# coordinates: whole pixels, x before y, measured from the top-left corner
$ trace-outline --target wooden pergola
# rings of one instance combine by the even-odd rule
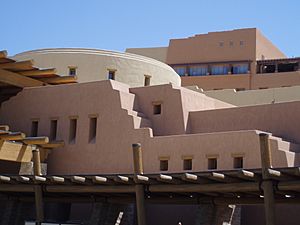
[[[36,160],[35,168],[36,174],[32,176],[6,175],[0,175],[0,191],[3,199],[13,196],[22,201],[35,201],[36,207],[37,223],[43,222],[43,202],[93,202],[102,201],[114,203],[118,203],[122,202],[126,203],[135,202],[137,207],[138,225],[146,225],[145,210],[145,203],[178,204],[200,204],[204,203],[223,204],[264,204],[266,217],[266,225],[275,225],[275,203],[300,203],[300,167],[280,168],[272,168],[271,163],[271,153],[267,134],[260,134],[261,156],[262,168],[246,170],[242,169],[222,171],[211,171],[187,173],[151,174],[144,174],[143,169],[141,144],[133,144],[134,174],[128,174],[96,175],[61,175],[57,176],[53,175],[41,176],[39,172],[39,164]]]
[[[8,99],[14,95],[25,87],[32,87],[50,85],[67,84],[72,83],[76,83],[76,76],[60,76],[56,74],[56,70],[53,68],[39,69],[41,68],[34,67],[34,63],[33,60],[20,61],[16,61],[8,57],[6,51],[0,51],[0,103]]]
[[[49,138],[44,136],[38,137],[26,137],[25,133],[19,132],[14,132],[9,130],[9,126],[5,125],[0,125],[0,160],[12,161],[21,163],[26,162],[31,162],[33,156],[34,156],[33,152],[39,151],[40,159],[39,161],[43,162],[46,160],[49,153],[51,149],[61,147],[64,145],[64,141],[49,141]]]

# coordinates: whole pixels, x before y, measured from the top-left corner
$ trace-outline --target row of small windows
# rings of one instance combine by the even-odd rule
[[[174,67],[174,69],[180,77],[181,76],[197,76],[214,75],[218,75],[237,74],[248,74],[249,72],[249,64],[236,64],[234,65],[216,65],[210,66],[206,65],[204,66],[197,66],[185,67],[187,66]]]
[[[208,158],[207,161],[207,169],[210,170],[214,170],[218,169],[218,162],[217,158]],[[233,168],[238,169],[243,168],[243,157],[237,156],[239,157],[233,157]],[[193,166],[193,160],[191,159],[183,159],[183,170],[192,170]],[[167,159],[161,159],[160,162],[160,170],[163,171],[168,171],[169,169],[169,160]]]
[[[107,78],[107,79],[111,80],[115,80],[116,78],[116,71],[118,70],[108,69]],[[69,75],[72,76],[76,76],[77,72],[77,67],[71,66],[69,66]],[[151,76],[149,75],[144,75],[144,86],[150,86],[150,84]]]
[[[225,43],[224,41],[220,41],[219,44],[220,47],[222,47],[226,44]],[[242,40],[240,40],[239,43],[240,46],[242,46],[246,43]],[[229,46],[232,46],[230,47],[234,46],[234,42],[233,41],[229,41]]]
[[[91,116],[89,119],[89,133],[88,142],[90,143],[94,143],[96,142],[97,128],[97,122],[98,118],[95,116]],[[69,119],[69,140],[68,140],[70,144],[74,144],[76,142],[77,134],[77,130],[78,118],[74,117]],[[58,119],[51,119],[50,122],[50,127],[49,138],[52,142],[53,141],[57,140],[58,122]],[[39,124],[39,120],[32,120],[31,127],[31,136],[34,137],[38,136]]]

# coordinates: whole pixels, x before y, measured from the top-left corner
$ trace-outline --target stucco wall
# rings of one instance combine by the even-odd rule
[[[192,112],[190,114],[191,133],[200,133],[217,132],[241,130],[249,130],[256,129],[266,131],[290,141],[297,143],[300,143],[299,129],[298,122],[300,119],[300,104],[299,100],[294,102],[278,103],[274,104],[251,106],[222,109],[206,111]]]
[[[151,47],[149,48],[127,48],[125,52],[130,53],[131,53],[144,56],[155,59],[157,60],[165,63],[166,61],[168,47]]]
[[[169,45],[166,64],[196,63],[230,61],[255,60],[256,56],[255,50],[256,30],[254,27],[249,29],[241,29],[229,31],[219,32],[210,32],[206,34],[202,34],[187,38],[179,39],[171,39]],[[240,41],[243,41],[243,45],[240,45]],[[223,46],[220,46],[220,42],[223,42]],[[233,42],[233,45],[230,45],[230,42]]]
[[[258,30],[256,30],[256,59],[258,60],[267,59],[282,58],[286,58],[285,54],[282,52],[270,41]]]
[[[140,86],[144,86],[145,75],[151,75],[150,85],[154,85],[171,83],[180,86],[180,78],[172,68],[165,64],[154,59],[129,53],[123,53],[103,50],[87,49],[67,49],[59,48],[57,49],[42,49],[21,53],[14,56],[14,59],[21,60],[33,59],[36,66],[44,68],[53,67],[57,69],[57,73],[63,75],[69,75],[69,67],[76,67],[76,74],[78,78],[78,82],[86,82],[102,80],[108,80],[108,69],[115,70],[115,80],[128,84],[133,87]]]
[[[251,110],[232,113],[233,117],[231,121],[237,120],[237,125],[232,127],[224,122],[224,118],[230,118],[232,114],[214,117],[216,113],[226,109],[212,110],[218,108],[231,107],[233,106],[183,88],[166,85],[138,88],[131,88],[127,85],[114,81],[98,81],[98,82],[31,88],[27,88],[3,104],[0,111],[0,123],[8,124],[14,130],[20,130],[30,135],[32,119],[39,121],[38,136],[50,136],[50,121],[54,118],[58,120],[57,140],[65,140],[65,147],[53,150],[49,157],[48,172],[54,174],[126,173],[132,173],[132,143],[140,142],[143,147],[143,152],[145,172],[159,172],[159,157],[169,157],[169,172],[178,172],[183,170],[183,157],[191,157],[193,161],[192,171],[207,170],[207,157],[213,154],[218,157],[218,169],[233,169],[233,156],[237,154],[244,155],[244,168],[255,168],[260,166],[257,156],[259,150],[257,132],[253,130],[240,132],[239,129],[246,129],[243,125],[243,120],[254,125],[249,127],[268,129],[273,120],[262,119],[258,120],[255,113],[260,109],[254,109],[254,115]],[[294,152],[289,152],[289,145],[283,145],[283,149],[279,151],[278,139],[273,139],[272,144],[275,165],[280,166],[297,165],[298,159]],[[281,134],[285,137],[286,134],[297,135],[298,130],[291,123],[292,118],[290,114],[284,125],[280,123],[273,124],[273,128],[278,131],[284,129]],[[93,142],[89,142],[90,116],[97,116],[97,130],[96,137]],[[74,142],[69,142],[70,118],[77,118],[77,134]],[[158,115],[153,115],[153,101],[162,101],[162,113]],[[148,120],[147,127],[142,127],[141,120]],[[292,114],[299,114],[298,110],[291,110]],[[265,106],[267,112],[273,106]],[[203,134],[185,134],[190,132]],[[206,111],[200,112],[211,108],[211,111]],[[285,111],[278,115],[283,116]],[[226,130],[235,130],[230,133]],[[296,121],[300,120],[295,115]],[[157,134],[162,136],[152,136]]]
[[[275,103],[281,102],[300,101],[300,86],[288,87],[275,88],[256,90],[240,91],[236,91],[233,89],[220,90],[210,91],[202,91],[201,89],[194,87],[189,87],[190,89],[201,92],[210,97],[238,106],[242,106],[257,105]]]

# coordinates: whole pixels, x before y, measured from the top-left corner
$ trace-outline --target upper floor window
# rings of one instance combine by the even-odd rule
[[[248,73],[249,69],[249,65],[247,64],[241,64],[237,65],[233,65],[232,70],[234,75],[235,74],[244,74]]]
[[[219,41],[219,46],[222,47],[224,46],[224,42],[222,40],[220,43]]]
[[[74,144],[76,140],[77,132],[77,117],[72,117],[70,118],[69,129],[69,142],[70,144]]]
[[[229,43],[229,47],[230,45],[232,47],[234,44],[233,40],[232,42],[231,40]]]
[[[175,67],[174,69],[179,76],[185,76],[186,74],[186,68],[184,67]]]
[[[50,140],[56,140],[57,136],[57,134],[58,120],[56,119],[51,119],[50,124]]]
[[[77,71],[77,67],[71,66],[69,68],[69,75],[71,76],[75,76]]]
[[[244,41],[242,40],[240,40],[240,46],[243,46],[244,45]]]
[[[89,143],[94,143],[96,142],[97,128],[97,116],[90,116],[89,132]]]
[[[144,75],[144,86],[150,86],[150,82],[151,76],[149,75]]]
[[[189,75],[192,76],[200,76],[207,75],[208,71],[208,67],[206,66],[207,67],[203,66],[193,66],[195,67],[190,67],[189,71]]]
[[[108,79],[113,80],[115,80],[115,76],[116,70],[110,70],[109,68],[108,73]]]
[[[212,66],[211,69],[211,74],[214,75],[221,75],[228,74],[229,68],[229,66],[227,65],[214,65],[216,66]]]

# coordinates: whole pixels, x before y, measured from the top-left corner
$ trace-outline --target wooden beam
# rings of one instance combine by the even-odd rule
[[[200,193],[220,192],[224,193],[237,192],[248,192],[259,191],[259,183],[253,182],[244,182],[240,183],[223,183],[201,184],[183,184],[179,185],[169,184],[149,185],[149,191],[152,192],[163,192],[161,193],[170,192],[174,192],[191,193],[189,192]]]
[[[81,176],[72,176],[71,179],[72,182],[75,183],[84,184],[86,180],[86,178]]]
[[[49,138],[47,137],[28,137],[24,139],[23,138],[22,142],[29,145],[41,145],[49,143]]]
[[[114,186],[100,185],[54,185],[49,185],[44,187],[46,192],[57,193],[134,193],[136,188],[132,185],[116,185]],[[0,186],[0,191],[1,189],[1,184]]]
[[[9,131],[9,126],[7,125],[0,125],[0,130],[5,131]]]
[[[23,76],[14,72],[7,71],[7,70],[0,69],[0,82],[14,86],[23,88],[25,87],[29,87],[42,86],[46,84],[47,83],[38,80]]]
[[[24,133],[20,132],[11,132],[7,133],[3,133],[1,134],[0,132],[0,140],[13,141],[23,140],[26,136]]]
[[[37,185],[34,186],[35,196],[35,200],[36,216],[36,225],[41,225],[44,220],[44,210],[43,199],[43,195],[41,186]]]
[[[25,145],[21,143],[16,142],[6,141],[0,140],[0,160],[4,160],[16,162],[30,162],[32,158],[32,150],[31,146]]]
[[[46,144],[40,144],[41,147],[46,149],[48,148],[50,149],[55,148],[59,148],[64,146],[64,141],[52,141]]]
[[[24,76],[36,77],[36,76],[38,77],[43,76],[54,75],[55,77],[56,71],[57,73],[56,69],[52,68],[48,69],[39,69],[23,71],[18,72],[18,74],[20,74]]]
[[[262,176],[263,180],[262,185],[264,193],[264,199],[265,217],[266,225],[275,225],[275,202],[273,184],[272,180],[270,180],[270,175],[269,170],[272,166],[271,151],[270,144],[269,135],[265,133],[260,133],[259,136],[260,146],[261,158]]]
[[[49,178],[51,182],[56,183],[64,183],[65,181],[66,180],[62,177],[56,176],[52,176]]]
[[[33,60],[27,60],[25,61],[19,61],[7,63],[1,63],[0,65],[0,69],[15,71],[22,70],[32,70],[33,66]]]
[[[130,182],[129,177],[125,176],[124,176],[119,175],[113,178],[114,181],[119,183],[128,184]]]
[[[48,78],[42,78],[38,79],[46,83],[51,84],[61,84],[76,83],[77,77],[75,76],[60,76],[62,77]]]

